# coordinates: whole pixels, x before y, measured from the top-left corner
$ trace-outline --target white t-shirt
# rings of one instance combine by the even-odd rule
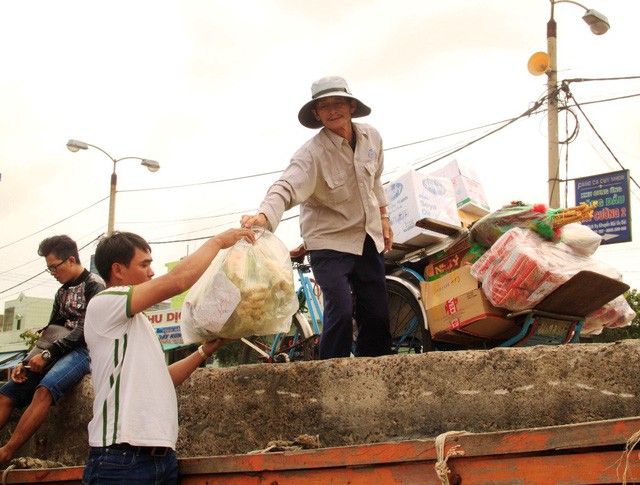
[[[94,296],[89,304],[86,312],[84,334],[91,357],[91,373],[94,392],[93,417],[88,426],[89,444],[93,447],[102,447],[117,443],[126,443],[137,446],[154,446],[175,448],[178,434],[177,400],[174,386],[168,371],[161,345],[155,331],[144,314],[129,315],[130,299],[134,287],[110,287]]]

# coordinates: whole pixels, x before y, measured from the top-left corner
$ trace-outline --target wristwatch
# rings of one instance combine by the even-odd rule
[[[50,361],[51,357],[50,351],[48,350],[44,350],[41,354],[42,359],[46,362]]]

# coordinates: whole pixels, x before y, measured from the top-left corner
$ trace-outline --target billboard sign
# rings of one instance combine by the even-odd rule
[[[631,221],[629,192],[629,170],[615,172],[575,179],[575,188],[576,206],[582,203],[591,204],[596,203],[596,207],[593,213],[593,218],[582,223],[603,237],[601,244],[621,243],[631,241]]]
[[[181,312],[172,308],[168,309],[148,312],[145,312],[150,322],[155,329],[156,333],[162,344],[183,344],[181,332],[180,323]]]

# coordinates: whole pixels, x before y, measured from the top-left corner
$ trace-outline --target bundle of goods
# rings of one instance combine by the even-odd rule
[[[613,328],[626,326],[630,324],[636,316],[635,312],[631,307],[623,295],[621,295],[586,317],[582,329],[581,334],[586,335],[597,335],[601,333],[604,328]]]
[[[294,289],[292,268],[289,252],[283,243],[269,231],[264,231],[252,245],[242,240],[227,250],[221,251],[187,295],[182,309],[181,328],[184,343],[191,343],[218,338],[240,338],[255,335],[265,335],[286,332],[290,329],[292,316],[300,306]]]
[[[483,291],[487,298],[494,306],[516,311],[533,308],[547,296],[581,270],[592,271],[620,281],[622,276],[617,270],[589,257],[577,253],[569,246],[563,242],[553,243],[548,241],[536,232],[518,227],[514,227],[501,236],[472,266],[471,274],[481,282]]]
[[[600,245],[602,241],[602,236],[601,236],[590,228],[580,223],[571,223],[562,227],[561,232],[561,241],[570,247],[576,253],[585,256],[589,256],[593,255]]]
[[[485,248],[490,248],[501,236],[514,227],[525,228],[536,232],[547,240],[559,241],[561,233],[561,227],[568,224],[592,219],[595,205],[588,205],[583,202],[580,206],[562,209],[550,209],[543,204],[529,205],[522,202],[513,202],[498,210],[486,215],[474,223],[470,230],[470,236],[473,241]]]

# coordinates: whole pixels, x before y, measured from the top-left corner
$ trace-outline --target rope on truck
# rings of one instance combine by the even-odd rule
[[[462,450],[460,445],[457,445],[450,447],[445,456],[444,451],[446,439],[450,436],[456,436],[468,434],[466,431],[448,431],[437,436],[435,440],[436,455],[437,459],[435,466],[435,470],[438,477],[443,485],[449,485],[449,475],[452,471],[447,467],[447,462],[450,457],[462,456],[466,453]]]
[[[44,460],[36,458],[26,457],[19,457],[11,460],[9,465],[2,473],[2,485],[6,484],[9,473],[11,470],[28,469],[60,468],[67,466],[62,463],[49,460]]]
[[[636,431],[629,439],[626,444],[625,449],[622,455],[618,461],[617,473],[619,476],[619,470],[621,465],[624,459],[625,465],[622,478],[622,485],[627,485],[626,477],[628,472],[630,456],[636,446],[640,441],[640,431]]]
[[[270,452],[293,451],[304,449],[316,449],[321,447],[319,437],[319,435],[314,436],[303,434],[292,440],[273,440],[267,443],[267,448],[256,450],[248,452],[247,454],[258,454]]]

